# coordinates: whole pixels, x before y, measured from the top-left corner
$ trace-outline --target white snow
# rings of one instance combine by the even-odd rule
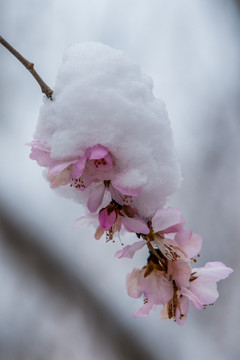
[[[82,155],[87,148],[99,144],[107,147],[113,156],[115,163],[113,179],[116,183],[132,188],[142,186],[142,191],[135,204],[140,214],[148,218],[154,213],[157,208],[164,205],[169,195],[176,191],[181,181],[180,169],[175,152],[170,125],[164,103],[154,97],[152,92],[153,86],[151,78],[142,73],[138,66],[131,61],[125,54],[108,46],[98,43],[88,42],[74,45],[66,50],[57,78],[54,90],[54,102],[46,99],[41,107],[35,137],[51,147],[51,156],[56,159],[70,159]],[[70,189],[66,185],[64,195],[72,198],[79,202],[85,203],[87,197],[75,189]]]

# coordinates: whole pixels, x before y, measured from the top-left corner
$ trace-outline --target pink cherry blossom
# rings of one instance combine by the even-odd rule
[[[47,177],[52,187],[57,187],[71,183],[71,185],[77,189],[84,190],[95,180],[100,180],[105,179],[106,175],[102,175],[105,174],[112,169],[114,164],[111,156],[107,148],[99,144],[92,147],[86,150],[85,155],[71,159],[62,161],[63,160],[56,160],[51,158],[51,152],[50,148],[41,143],[38,139],[26,144],[32,146],[31,151],[30,158],[37,161],[40,166],[48,167],[48,172]]]
[[[126,283],[128,295],[134,298],[138,298],[143,295],[145,299],[144,304],[134,315],[136,317],[146,316],[150,314],[156,307],[156,305],[162,305],[168,302],[173,296],[173,287],[166,277],[163,271],[154,270],[147,276],[145,276],[145,268],[141,269],[142,270],[134,268],[133,272],[127,275]]]
[[[219,295],[217,289],[217,281],[224,279],[231,274],[233,270],[227,267],[221,262],[210,262],[201,268],[193,268],[189,280],[187,281],[189,274],[182,266],[178,260],[176,263],[171,264],[171,266],[176,266],[177,262],[180,267],[174,271],[169,270],[175,278],[174,283],[174,292],[173,297],[163,308],[161,314],[161,319],[169,319],[173,318],[179,325],[183,325],[186,319],[190,303],[199,310],[206,308],[206,306],[214,303],[217,299]]]
[[[161,311],[161,320],[168,320],[173,318],[176,323],[182,327],[187,319],[187,315],[189,310],[189,301],[186,297],[182,296],[181,296],[177,298],[177,304],[173,299],[164,305]]]
[[[133,201],[133,198],[137,197],[140,195],[141,191],[141,187],[132,188],[121,186],[113,181],[111,181],[109,185],[109,189],[112,199],[116,201],[119,205],[132,205]]]
[[[147,260],[147,265],[140,269],[134,268],[132,272],[127,275],[126,283],[128,295],[134,298],[144,297],[144,304],[133,316],[140,317],[147,316],[159,306],[163,306],[161,312],[161,319],[173,319],[177,324],[182,326],[185,322],[191,304],[200,310],[215,302],[218,297],[217,282],[227,277],[233,270],[220,262],[209,262],[204,267],[191,269],[190,260],[196,261],[193,257],[199,254],[202,244],[201,236],[189,230],[184,229],[185,221],[180,210],[173,208],[159,208],[148,222],[143,218],[139,216],[138,211],[134,208],[135,200],[140,194],[142,190],[141,186],[135,187],[121,186],[121,176],[115,172],[115,163],[109,150],[104,146],[100,144],[87,148],[83,154],[70,159],[58,160],[51,158],[51,148],[37,139],[27,144],[31,147],[30,158],[37,161],[39,165],[48,169],[47,178],[53,188],[69,184],[76,189],[83,191],[89,187],[87,206],[91,214],[78,218],[73,225],[74,228],[83,225],[98,225],[94,236],[98,241],[106,231],[107,241],[113,239],[113,235],[120,232],[123,226],[126,231],[136,233],[140,240],[116,252],[115,256],[119,258],[133,258],[135,252],[147,246],[150,254]],[[110,198],[110,203],[96,214],[97,209]]]
[[[150,235],[146,239],[153,243],[168,260],[173,261],[179,258],[191,258],[199,253],[201,247],[202,241],[201,237],[190,230],[184,230],[185,221],[180,210],[169,207],[165,209],[158,209],[151,220],[152,228]]]
[[[29,154],[30,159],[35,160],[37,161],[38,165],[45,167],[49,167],[54,165],[56,164],[56,160],[52,159],[50,155],[51,151],[51,149],[47,146],[43,144],[38,140],[32,140],[34,141],[24,144],[31,147],[31,151],[30,156]]]
[[[219,262],[207,262],[204,267],[200,268],[192,268],[192,278],[190,280],[188,288],[181,288],[181,294],[187,297],[197,309],[201,309],[210,304],[214,303],[217,299],[219,295],[217,289],[217,282],[229,276],[233,271],[231,268],[226,267],[223,263]]]
[[[129,217],[122,208],[122,207],[117,204],[113,201],[105,208],[101,209],[98,216],[100,225],[104,230],[108,231],[112,230],[111,231],[113,235],[116,231],[120,231],[122,224],[128,232],[132,232],[146,234],[150,231],[145,221],[137,216]]]
[[[104,197],[105,191],[106,190],[110,192],[111,199],[115,201],[118,204],[123,206],[124,205],[129,206],[133,201],[133,197],[137,197],[140,193],[141,189],[139,187],[130,189],[129,188],[121,187],[121,193],[118,185],[118,189],[113,185],[112,181],[108,180],[108,181],[104,180],[106,181],[102,181],[95,184],[90,191],[88,199],[87,206],[90,212],[94,212],[98,209],[102,202]]]

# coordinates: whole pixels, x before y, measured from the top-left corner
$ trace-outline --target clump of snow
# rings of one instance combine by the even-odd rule
[[[63,63],[57,76],[53,101],[46,99],[41,107],[35,137],[51,149],[51,158],[59,160],[71,159],[84,154],[87,149],[98,144],[105,146],[110,152],[114,161],[114,173],[111,180],[120,186],[132,188],[142,187],[140,195],[133,201],[140,215],[150,219],[156,209],[164,205],[168,196],[174,192],[179,186],[181,178],[179,165],[176,157],[169,120],[164,103],[154,97],[152,92],[153,86],[151,78],[142,73],[138,66],[131,61],[125,54],[108,46],[98,43],[89,42],[74,45],[67,49],[63,58]],[[86,202],[88,188],[85,192],[65,186],[61,191],[64,195],[82,203]]]

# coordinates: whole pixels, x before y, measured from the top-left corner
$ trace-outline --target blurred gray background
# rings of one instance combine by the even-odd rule
[[[239,41],[240,25],[239,2],[228,0],[67,0],[20,0],[0,0],[0,34],[34,64],[36,69],[49,86],[53,87],[64,49],[70,44],[81,41],[99,41],[124,51],[154,80],[154,94],[165,101],[172,124],[174,138],[184,178],[182,187],[168,203],[181,209],[187,221],[187,226],[202,235],[204,241],[198,266],[203,266],[205,262],[219,260],[236,270],[229,278],[219,284],[220,297],[214,306],[202,312],[192,309],[185,327],[179,327],[171,322],[160,322],[159,310],[147,318],[133,319],[132,315],[143,302],[127,297],[125,286],[125,276],[135,266],[142,267],[146,254],[137,254],[135,261],[114,259],[114,253],[121,247],[119,242],[106,244],[103,238],[99,242],[93,239],[94,229],[72,230],[72,222],[84,213],[83,207],[55,195],[42,176],[42,169],[28,158],[30,149],[23,145],[32,139],[42,98],[38,84],[16,59],[4,48],[0,46],[0,95],[1,99],[0,144],[1,163],[0,196],[0,360],[54,360],[175,359],[182,360],[239,359],[240,321],[239,303],[240,211],[240,168],[239,164],[240,146],[240,45]]]

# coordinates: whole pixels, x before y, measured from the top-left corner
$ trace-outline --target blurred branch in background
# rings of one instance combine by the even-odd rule
[[[31,318],[32,301],[23,320],[34,323],[29,333],[27,325],[18,321],[18,317],[12,308],[8,326],[13,322],[15,328],[20,326],[21,330],[16,342],[12,338],[13,329],[10,333],[11,337],[2,342],[4,337],[0,336],[0,358],[5,360],[16,359],[20,360],[51,359],[57,360],[64,359],[102,359],[131,360],[135,359],[142,360],[153,360],[152,356],[134,337],[130,332],[109,309],[106,305],[102,303],[91,293],[90,289],[53,254],[42,245],[40,239],[36,240],[36,235],[25,228],[17,227],[2,209],[0,212],[0,227],[1,231],[0,244],[2,254],[10,254],[14,264],[18,264],[20,271],[15,271],[13,276],[17,278],[21,288],[25,288],[26,282],[31,282],[30,291],[25,290],[23,302],[27,301],[43,287],[47,293],[47,299],[43,302],[44,308],[42,313],[41,306],[37,305],[35,311],[40,312],[35,314],[36,318]],[[46,341],[38,335],[49,317],[46,308],[52,303],[54,310],[51,314],[55,323],[60,323],[58,329],[51,332]],[[21,291],[16,286],[17,312],[21,312]],[[84,353],[86,335],[95,353],[91,358],[91,350],[87,348],[87,354]],[[68,345],[75,342],[71,349],[72,353],[67,353]],[[70,318],[75,321],[66,321],[66,314],[71,314]],[[7,285],[1,284],[1,292],[4,292]],[[73,327],[75,328],[74,337],[72,338]],[[12,307],[10,298],[8,307]],[[42,302],[41,295],[37,302]],[[64,338],[61,334],[64,327]]]

